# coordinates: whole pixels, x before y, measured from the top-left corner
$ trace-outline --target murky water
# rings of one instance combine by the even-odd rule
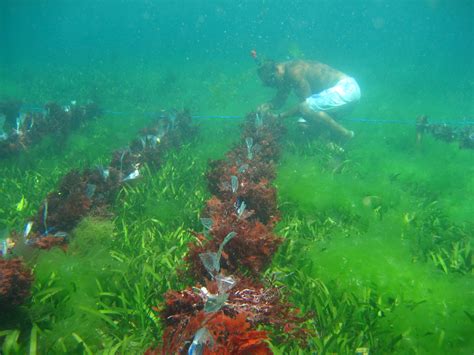
[[[355,78],[361,87],[361,100],[352,112],[339,121],[356,135],[346,143],[328,138],[319,126],[300,127],[295,116],[284,121],[287,132],[279,141],[282,152],[276,166],[276,188],[280,218],[273,231],[286,239],[261,278],[279,274],[278,282],[287,288],[289,301],[305,312],[315,311],[312,324],[320,337],[310,337],[305,345],[280,336],[270,336],[271,349],[276,353],[306,352],[363,353],[473,353],[474,322],[473,252],[474,160],[473,149],[460,149],[457,139],[446,143],[446,134],[457,134],[474,121],[473,2],[468,0],[370,1],[207,1],[6,1],[0,3],[0,102],[17,101],[22,113],[45,113],[44,104],[55,101],[64,109],[94,101],[102,110],[100,115],[64,132],[52,129],[35,142],[22,141],[17,153],[0,157],[0,237],[4,240],[13,230],[22,233],[26,223],[40,211],[45,219],[45,200],[69,171],[107,166],[114,152],[128,146],[153,119],[175,110],[190,109],[197,136],[183,138],[178,149],[166,150],[158,170],[140,170],[141,178],[134,184],[120,186],[104,211],[80,220],[70,234],[68,250],[37,251],[18,244],[14,252],[22,257],[35,276],[30,295],[20,307],[12,307],[3,298],[0,334],[4,352],[71,353],[100,352],[140,353],[160,342],[165,328],[151,308],[162,304],[165,292],[195,285],[181,270],[187,267],[183,260],[194,237],[187,230],[201,230],[199,219],[210,195],[206,178],[209,159],[221,159],[239,140],[243,117],[275,94],[260,82],[250,50],[255,50],[259,58],[278,60],[314,60],[323,62]],[[431,124],[445,123],[454,131],[426,130],[422,140],[417,142],[416,118],[425,113]],[[290,94],[285,107],[295,105],[297,97]],[[15,116],[3,129],[15,130]],[[29,121],[24,129],[40,129]]]

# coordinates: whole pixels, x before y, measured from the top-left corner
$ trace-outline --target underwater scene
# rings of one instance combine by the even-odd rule
[[[280,0],[177,0],[2,0],[0,8],[0,354],[474,354],[474,4],[472,0]]]

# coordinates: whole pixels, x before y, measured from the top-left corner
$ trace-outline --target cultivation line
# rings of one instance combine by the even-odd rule
[[[362,117],[352,117],[350,118],[346,117],[340,119],[343,121],[350,122],[376,124],[391,124],[412,125],[417,125],[417,123],[410,119],[382,119]],[[451,126],[465,126],[474,125],[474,121],[470,118],[464,117],[466,118],[458,119],[441,120],[439,119],[434,121],[430,120],[432,124],[444,126],[448,125]],[[143,115],[152,117],[156,117],[157,113],[153,111],[144,112],[142,111],[138,111],[134,112],[126,111],[104,110],[103,112],[107,114],[124,116],[137,115]],[[194,119],[243,119],[244,117],[240,115],[210,115],[203,114],[191,116]],[[43,108],[34,104],[25,104],[19,105],[14,107],[17,112],[20,108],[28,111],[43,111]],[[0,102],[0,114],[2,111],[2,102]],[[13,106],[18,103],[13,102]],[[419,117],[425,116],[423,115]]]
[[[86,122],[99,116],[101,112],[98,106],[92,102],[85,105],[79,105],[74,101],[67,105],[61,106],[56,103],[47,103],[41,111],[29,112],[20,112],[20,106],[14,102],[0,102],[0,158],[7,158],[26,150],[39,142],[45,137],[54,133],[60,139],[65,139],[72,130],[76,129]]]
[[[238,145],[228,153],[226,159],[211,162],[208,177],[209,189],[214,196],[208,200],[201,219],[203,232],[192,232],[196,238],[185,258],[188,266],[187,272],[196,279],[197,284],[182,291],[168,290],[165,295],[165,302],[159,314],[165,327],[162,343],[157,347],[148,349],[146,355],[179,353],[198,354],[204,351],[208,354],[254,353],[263,354],[272,353],[268,344],[269,331],[257,329],[262,325],[272,330],[275,336],[283,334],[298,341],[303,347],[308,337],[315,336],[315,331],[308,328],[311,315],[302,316],[296,308],[285,301],[285,295],[279,287],[261,281],[261,274],[269,264],[282,239],[271,232],[272,228],[279,218],[275,188],[270,185],[275,176],[274,162],[279,156],[278,140],[283,133],[283,127],[280,121],[270,116],[264,117],[251,112],[245,119],[241,140]]]
[[[135,139],[125,148],[113,152],[110,164],[106,167],[101,167],[90,168],[83,171],[73,170],[64,176],[60,182],[58,190],[49,193],[36,214],[26,224],[22,234],[13,231],[3,243],[1,250],[0,263],[0,308],[6,309],[14,307],[22,303],[28,295],[33,279],[33,275],[21,258],[13,255],[15,246],[26,246],[49,250],[54,246],[67,247],[69,234],[83,218],[89,215],[108,216],[107,207],[114,199],[120,188],[125,184],[140,177],[140,169],[146,165],[153,169],[160,168],[164,152],[172,148],[179,148],[184,140],[194,136],[195,128],[191,127],[191,117],[187,110],[179,113],[171,112],[165,117],[159,117],[149,126],[141,131],[139,136]]]
[[[456,127],[451,124],[430,123],[426,114],[418,117],[416,122],[417,144],[421,143],[425,134],[431,134],[435,139],[450,143],[451,142],[458,142],[460,149],[474,149],[474,125],[467,125],[463,127]]]

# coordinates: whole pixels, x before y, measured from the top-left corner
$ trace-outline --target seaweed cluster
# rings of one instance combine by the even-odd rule
[[[221,268],[231,273],[235,273],[242,269],[257,277],[270,262],[282,239],[271,232],[271,224],[265,224],[255,217],[255,212],[249,209],[242,212],[240,216],[234,202],[227,200],[220,200],[214,196],[208,201],[205,212],[213,223],[207,235],[202,233],[195,233],[198,242],[192,245],[186,258],[191,266],[190,271],[196,279],[201,279],[206,274],[205,267],[201,261],[199,255],[209,250],[217,250],[228,234],[232,232],[238,234],[227,245],[221,256]],[[241,200],[241,205],[246,200]]]
[[[8,259],[0,258],[0,311],[4,311],[13,306],[21,305],[29,295],[33,277],[31,271],[25,264],[21,258],[14,258]]]
[[[84,105],[79,105],[73,100],[70,105],[62,106],[56,103],[47,103],[41,112],[20,112],[21,105],[15,101],[9,101],[7,102],[0,102],[0,158],[5,158],[26,150],[30,147],[42,140],[45,136],[53,134],[60,140],[65,138],[69,132],[79,127],[87,121],[95,118],[100,114],[100,110],[97,104],[91,102]]]
[[[107,207],[113,200],[122,185],[140,177],[140,169],[146,165],[152,168],[158,168],[164,152],[172,147],[178,147],[182,142],[183,137],[192,136],[192,129],[190,125],[191,118],[188,112],[183,112],[178,114],[173,113],[156,119],[151,125],[140,132],[139,137],[134,140],[126,147],[113,152],[110,164],[106,167],[101,166],[87,169],[82,172],[75,170],[70,171],[60,182],[58,190],[49,193],[35,216],[30,220],[25,228],[24,236],[29,244],[44,249],[48,249],[56,245],[63,245],[66,241],[68,233],[87,215],[103,216],[107,214]]]
[[[445,124],[433,124],[428,122],[428,118],[426,115],[418,116],[416,123],[417,141],[420,143],[424,134],[427,133],[431,134],[434,138],[449,143],[454,142],[458,142],[460,149],[474,149],[474,125],[466,125],[462,127],[456,127]]]
[[[66,248],[69,234],[83,218],[90,215],[99,216],[105,216],[109,214],[107,208],[113,201],[122,185],[140,177],[140,169],[146,165],[152,168],[158,168],[165,151],[173,147],[179,147],[183,140],[193,136],[194,128],[190,126],[191,120],[190,114],[185,111],[178,113],[172,113],[156,118],[150,126],[142,131],[139,136],[126,147],[113,153],[111,162],[108,167],[100,167],[90,168],[83,171],[73,170],[66,174],[61,181],[57,190],[48,194],[38,211],[26,224],[22,234],[13,231],[7,240],[13,241],[13,245],[2,248],[2,255],[5,259],[0,259],[0,275],[2,304],[6,307],[12,307],[18,304],[28,295],[32,277],[25,265],[16,258],[8,259],[14,251],[14,243],[25,244],[29,246],[48,250],[55,246]]]
[[[201,219],[204,228],[204,232],[192,232],[197,240],[189,245],[189,251],[185,259],[188,265],[188,271],[197,281],[196,286],[182,291],[169,290],[165,295],[165,302],[162,308],[155,308],[165,326],[162,345],[148,350],[146,354],[195,353],[214,354],[234,354],[241,353],[266,354],[272,353],[266,341],[270,333],[257,329],[262,326],[282,332],[304,343],[309,335],[314,336],[315,332],[305,328],[305,323],[312,315],[302,315],[295,307],[285,300],[286,296],[282,289],[271,284],[267,286],[258,279],[269,263],[282,242],[281,238],[272,233],[272,229],[279,216],[276,204],[276,193],[270,182],[275,176],[274,161],[279,155],[278,140],[284,131],[281,123],[273,117],[263,117],[252,112],[246,118],[240,143],[226,155],[226,159],[210,162],[211,168],[207,176],[210,191],[215,195],[208,200]]]

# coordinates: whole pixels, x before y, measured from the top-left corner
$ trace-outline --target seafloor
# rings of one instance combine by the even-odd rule
[[[315,311],[315,326],[319,336],[309,340],[305,350],[297,343],[280,336],[270,340],[274,353],[318,352],[345,353],[357,349],[375,354],[390,353],[471,354],[474,348],[473,225],[474,168],[472,150],[459,149],[458,145],[426,137],[421,144],[416,144],[415,120],[419,114],[435,114],[437,118],[455,121],[474,116],[472,101],[459,99],[474,91],[473,86],[447,90],[425,81],[417,87],[383,86],[370,70],[361,73],[363,99],[349,118],[365,118],[378,122],[345,121],[357,133],[354,139],[338,146],[319,136],[317,129],[300,129],[294,120],[285,121],[287,132],[281,141],[282,155],[277,166],[276,186],[281,219],[274,231],[285,239],[265,275],[278,275],[278,283],[287,288],[290,302],[304,311]],[[169,289],[183,289],[191,284],[178,272],[192,236],[185,231],[199,228],[199,217],[205,200],[210,197],[205,178],[209,159],[222,158],[239,138],[242,119],[209,116],[244,116],[271,94],[260,86],[252,66],[230,68],[216,62],[204,65],[176,66],[174,62],[160,66],[119,67],[23,69],[20,77],[10,73],[1,76],[0,95],[39,105],[51,100],[61,101],[94,99],[107,111],[60,142],[50,138],[10,159],[2,159],[0,167],[0,224],[7,229],[21,229],[26,219],[37,212],[48,192],[56,188],[59,179],[72,169],[100,165],[109,160],[111,152],[127,144],[150,119],[149,113],[171,108],[191,110],[198,130],[197,137],[177,150],[168,153],[161,169],[128,187],[124,187],[111,208],[113,219],[84,219],[73,233],[73,241],[67,253],[59,249],[24,256],[36,275],[30,299],[13,314],[2,318],[0,334],[11,343],[2,345],[23,352],[34,344],[40,353],[117,351],[124,354],[143,351],[161,339],[162,327],[150,311]],[[403,72],[392,72],[386,80],[403,77]]]

